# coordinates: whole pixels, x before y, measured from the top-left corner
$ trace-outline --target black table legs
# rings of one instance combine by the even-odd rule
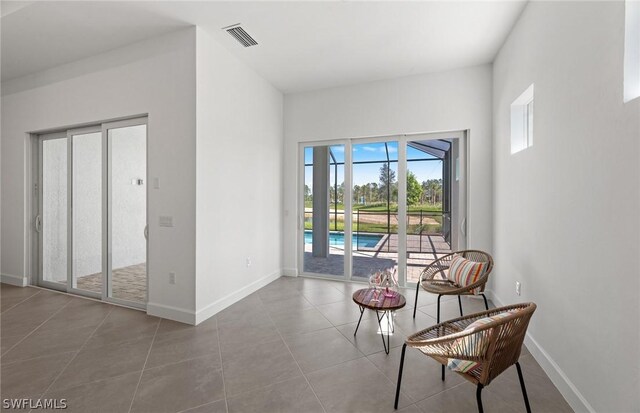
[[[390,336],[395,330],[392,319],[392,311],[380,311],[376,310],[376,316],[380,330],[382,340],[384,349],[386,354],[389,354],[390,348]],[[354,337],[356,335],[360,325],[363,314],[365,310],[365,307],[359,306],[360,314],[359,320],[354,333]],[[389,317],[386,323],[386,328],[383,328],[382,321],[385,317]],[[385,338],[385,329],[386,331],[386,341]]]

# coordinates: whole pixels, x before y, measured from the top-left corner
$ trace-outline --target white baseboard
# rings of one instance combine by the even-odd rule
[[[257,280],[232,293],[227,295],[208,305],[195,313],[195,323],[196,325],[202,322],[235,303],[282,276],[283,270],[279,270],[271,274]]]
[[[14,275],[6,274],[1,274],[0,277],[0,282],[7,284],[23,287],[29,286],[28,279],[25,277],[18,276]]]
[[[297,277],[298,276],[298,272],[296,268],[284,268],[282,274],[285,276],[293,277]]]
[[[524,343],[531,354],[545,372],[556,387],[560,392],[571,407],[576,412],[588,412],[595,413],[595,410],[554,360],[533,337],[530,332],[527,332]],[[501,299],[491,290],[487,290],[485,293],[489,299],[493,302],[496,307],[501,307],[505,305]]]
[[[485,295],[488,300],[493,302],[493,304],[497,307],[499,307],[504,306],[504,305],[501,300],[496,297],[492,290],[488,289],[487,288],[484,292]]]
[[[196,317],[194,312],[186,309],[149,302],[147,305],[147,314],[150,315],[172,320],[192,325],[196,325]]]

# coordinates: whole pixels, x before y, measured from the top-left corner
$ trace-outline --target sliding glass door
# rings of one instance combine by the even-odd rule
[[[79,290],[83,293],[97,298],[101,297],[104,279],[103,274],[103,240],[102,221],[103,209],[102,188],[103,165],[102,136],[101,131],[99,127],[73,131],[69,131],[68,135],[71,145],[71,208],[72,252],[70,256],[71,270],[71,289]]]
[[[395,270],[402,285],[415,283],[424,267],[437,258],[453,250],[463,249],[466,245],[466,139],[464,131],[447,133],[410,135],[371,139],[352,139],[340,144],[306,144],[300,148],[304,161],[302,171],[304,185],[301,189],[301,203],[304,207],[304,226],[302,264],[299,269],[301,274],[327,276],[364,281],[375,271],[387,269]]]
[[[146,180],[146,119],[141,118],[40,136],[38,148],[39,170],[38,186],[39,202],[35,225],[38,236],[39,284],[46,287],[124,304],[143,307],[147,301]]]
[[[307,273],[334,276],[344,276],[345,250],[346,242],[344,228],[345,223],[344,196],[345,145],[326,145],[324,146],[304,147],[304,170],[303,174],[304,182],[303,194],[304,198],[303,271]]]
[[[466,239],[464,225],[466,191],[464,167],[464,158],[461,171],[460,166],[464,137],[460,133],[417,136],[406,142],[407,166],[407,194],[406,198],[407,208],[406,220],[407,224],[406,254],[407,266],[406,276],[408,284],[417,282],[424,267],[438,258],[453,251],[464,249],[466,245]]]
[[[141,303],[147,302],[147,242],[146,238],[147,224],[147,189],[146,172],[147,166],[146,157],[147,133],[145,124],[133,125],[124,123],[106,125],[109,152],[108,185],[109,260],[108,267],[110,278],[107,294],[112,299]]]
[[[398,204],[398,141],[389,141],[356,143],[352,145],[352,166],[353,174],[352,197],[352,226],[353,230],[352,277],[366,280],[374,272],[385,269],[397,269],[398,263]]]
[[[39,183],[39,212],[35,223],[36,229],[39,233],[39,249],[40,253],[39,266],[40,284],[47,287],[66,291],[68,275],[68,216],[69,212],[68,201],[69,186],[68,181],[68,141],[66,133],[43,135],[39,142],[39,170],[40,174]]]

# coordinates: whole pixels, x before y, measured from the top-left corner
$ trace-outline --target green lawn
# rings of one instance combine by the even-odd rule
[[[437,224],[426,224],[422,225],[416,224],[407,225],[407,234],[434,234],[442,232],[442,216],[438,216],[433,218],[439,223]],[[387,233],[387,223],[358,223],[355,219],[352,222],[352,228],[354,232],[379,233]],[[330,231],[344,231],[344,221],[338,219],[337,226],[332,216],[330,222]],[[389,229],[392,234],[398,234],[398,228],[397,221],[392,218]],[[312,230],[313,226],[311,220],[305,220],[305,230]]]

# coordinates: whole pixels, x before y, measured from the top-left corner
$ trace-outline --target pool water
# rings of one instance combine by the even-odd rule
[[[382,238],[382,235],[366,234],[352,234],[352,242],[353,248],[359,247],[360,248],[374,248]],[[329,236],[329,240],[330,246],[344,246],[344,233],[336,232],[330,232]],[[304,244],[312,244],[312,231],[305,231],[304,236]]]

